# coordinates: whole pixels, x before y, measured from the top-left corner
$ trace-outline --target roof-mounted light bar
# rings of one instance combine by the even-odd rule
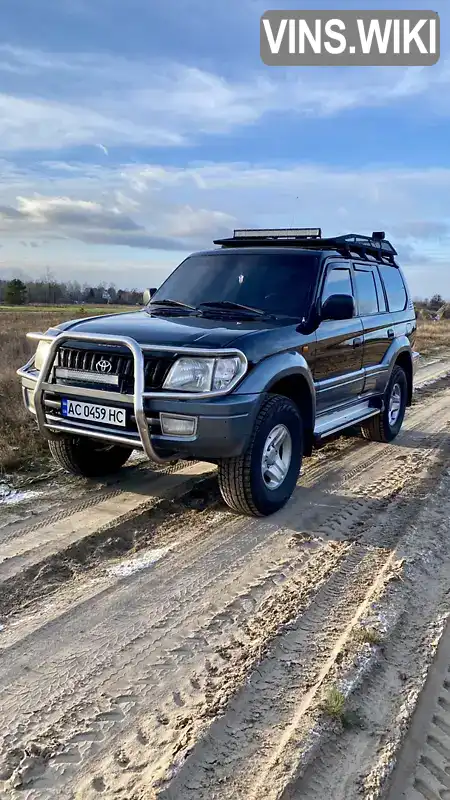
[[[282,239],[291,238],[321,238],[321,228],[287,228],[285,229],[242,229],[234,230],[234,238],[253,238],[257,239],[270,238]]]

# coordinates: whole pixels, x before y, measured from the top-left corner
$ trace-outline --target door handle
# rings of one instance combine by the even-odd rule
[[[353,340],[353,347],[358,347],[362,346],[363,342],[363,337],[358,337]]]
[[[394,329],[390,328],[389,330],[388,328],[387,334],[388,338],[393,339],[395,337],[395,333]]]

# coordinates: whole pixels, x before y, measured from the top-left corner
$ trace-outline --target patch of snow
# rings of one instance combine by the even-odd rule
[[[143,461],[148,460],[142,450],[138,449],[135,449],[131,454],[129,458],[127,463],[130,463],[138,461]]]
[[[154,564],[161,559],[177,545],[171,545],[173,546],[150,550],[142,555],[140,555],[127,559],[115,565],[108,570],[108,573],[117,577],[127,577],[141,570],[146,569]]]
[[[41,495],[41,492],[29,490],[24,491],[16,490],[4,483],[0,483],[0,505],[13,505],[30,500]]]
[[[365,643],[357,655],[355,659],[354,669],[340,681],[339,688],[345,698],[348,698],[349,696],[356,688],[372,666],[376,656],[376,648],[368,643]]]
[[[312,757],[321,741],[323,735],[327,728],[326,722],[321,718],[313,727],[309,732],[302,746],[302,760],[306,766],[311,757]]]
[[[450,371],[446,370],[430,378],[425,380],[419,380],[415,382],[415,387],[416,391],[420,391],[420,390],[432,385],[440,380],[449,376],[450,375]]]
[[[392,601],[388,606],[385,602],[377,603],[372,604],[372,614],[367,617],[361,623],[362,626],[368,628],[373,628],[385,636],[397,625],[400,615],[400,611]]]

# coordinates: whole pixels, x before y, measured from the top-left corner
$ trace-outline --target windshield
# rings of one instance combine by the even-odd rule
[[[302,318],[308,315],[319,264],[319,255],[312,252],[260,253],[229,253],[221,251],[215,254],[189,256],[167,279],[152,299],[152,304],[162,300],[179,301],[198,308],[201,304],[217,301],[226,301],[258,309],[268,313]]]

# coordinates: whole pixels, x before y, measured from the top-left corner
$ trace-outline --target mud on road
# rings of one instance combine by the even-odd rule
[[[419,389],[396,443],[385,446],[349,436],[338,438],[306,460],[298,487],[289,505],[269,519],[255,520],[233,515],[221,502],[212,466],[196,463],[159,471],[138,464],[122,472],[119,482],[95,485],[53,477],[41,504],[36,499],[3,509],[0,525],[0,797],[31,800],[49,798],[169,798],[201,800],[246,798],[375,798],[387,791],[393,766],[448,613],[450,574],[448,543],[450,511],[450,393],[449,364],[441,360],[424,365],[419,376]]]

